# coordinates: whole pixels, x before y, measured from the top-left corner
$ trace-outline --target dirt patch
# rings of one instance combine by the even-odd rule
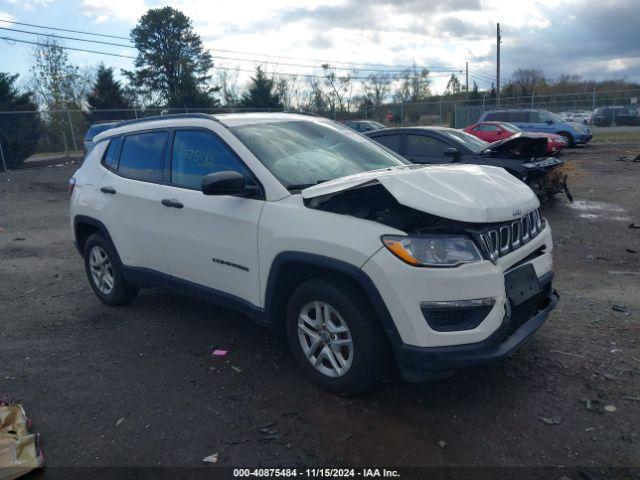
[[[640,246],[640,230],[628,229],[628,223],[640,224],[640,164],[616,161],[637,144],[600,143],[569,151],[563,157],[571,170],[569,182],[576,201],[572,206],[561,194],[542,208],[554,231],[555,286],[562,296],[558,307],[537,334],[512,357],[498,364],[462,372],[449,379],[414,386],[390,377],[368,396],[348,400],[327,394],[306,383],[296,372],[281,336],[259,329],[242,316],[157,289],[145,290],[129,307],[109,308],[99,302],[87,284],[82,262],[69,238],[65,180],[74,172],[71,166],[0,175],[0,281],[0,397],[21,398],[41,433],[48,466],[163,465],[202,465],[202,458],[218,452],[220,465],[310,465],[327,464],[465,466],[637,466],[640,458],[640,276],[610,272],[640,272]],[[212,347],[230,351],[226,357],[211,357]],[[12,240],[19,235],[27,239],[23,245]]]

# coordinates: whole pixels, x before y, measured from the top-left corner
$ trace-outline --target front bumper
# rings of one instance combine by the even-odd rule
[[[582,134],[579,134],[574,137],[574,143],[577,144],[585,144],[589,142],[592,138],[593,137],[592,133],[586,133]]]
[[[402,377],[407,381],[417,382],[432,378],[439,373],[455,370],[466,367],[494,362],[507,356],[517,349],[543,324],[559,300],[559,295],[552,287],[552,280],[553,274],[549,273],[540,279],[544,294],[537,305],[531,304],[526,306],[518,312],[511,311],[506,314],[500,327],[488,338],[480,342],[470,344],[434,347],[418,347],[405,344],[399,344],[393,345],[394,354]],[[530,312],[531,316],[526,315]]]

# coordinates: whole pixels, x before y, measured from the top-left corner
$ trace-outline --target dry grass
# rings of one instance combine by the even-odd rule
[[[613,142],[640,142],[640,127],[637,132],[599,132],[595,133],[592,142],[602,143]]]

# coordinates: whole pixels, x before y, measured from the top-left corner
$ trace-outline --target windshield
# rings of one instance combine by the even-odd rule
[[[509,123],[501,123],[500,125],[503,129],[513,133],[516,133],[522,131],[521,129],[514,125]]]
[[[545,110],[541,110],[540,113],[540,117],[543,122],[549,120],[551,120],[556,123],[564,123],[564,121],[561,117],[554,113]]]
[[[477,153],[486,148],[488,143],[470,134],[463,131],[452,129],[443,129],[439,131],[444,135],[448,136],[456,141],[463,143],[464,145],[475,153]]]
[[[349,175],[382,168],[401,166],[408,163],[400,157],[374,142],[347,128],[333,122],[318,120],[294,120],[240,125],[229,128],[236,136],[265,166],[286,188],[293,190]]]

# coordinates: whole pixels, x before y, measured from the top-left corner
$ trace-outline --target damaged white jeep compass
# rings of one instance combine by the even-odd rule
[[[343,394],[354,394],[374,384],[388,363],[394,362],[404,379],[418,381],[466,366],[496,360],[515,350],[543,323],[559,299],[552,287],[552,242],[550,229],[538,211],[539,203],[531,189],[501,168],[472,165],[409,165],[396,154],[342,125],[317,117],[288,114],[193,114],[158,117],[126,122],[97,136],[93,150],[71,180],[71,227],[92,288],[104,303],[115,306],[130,301],[142,287],[162,286],[240,310],[258,322],[285,330],[294,356],[307,377],[328,390]]]

